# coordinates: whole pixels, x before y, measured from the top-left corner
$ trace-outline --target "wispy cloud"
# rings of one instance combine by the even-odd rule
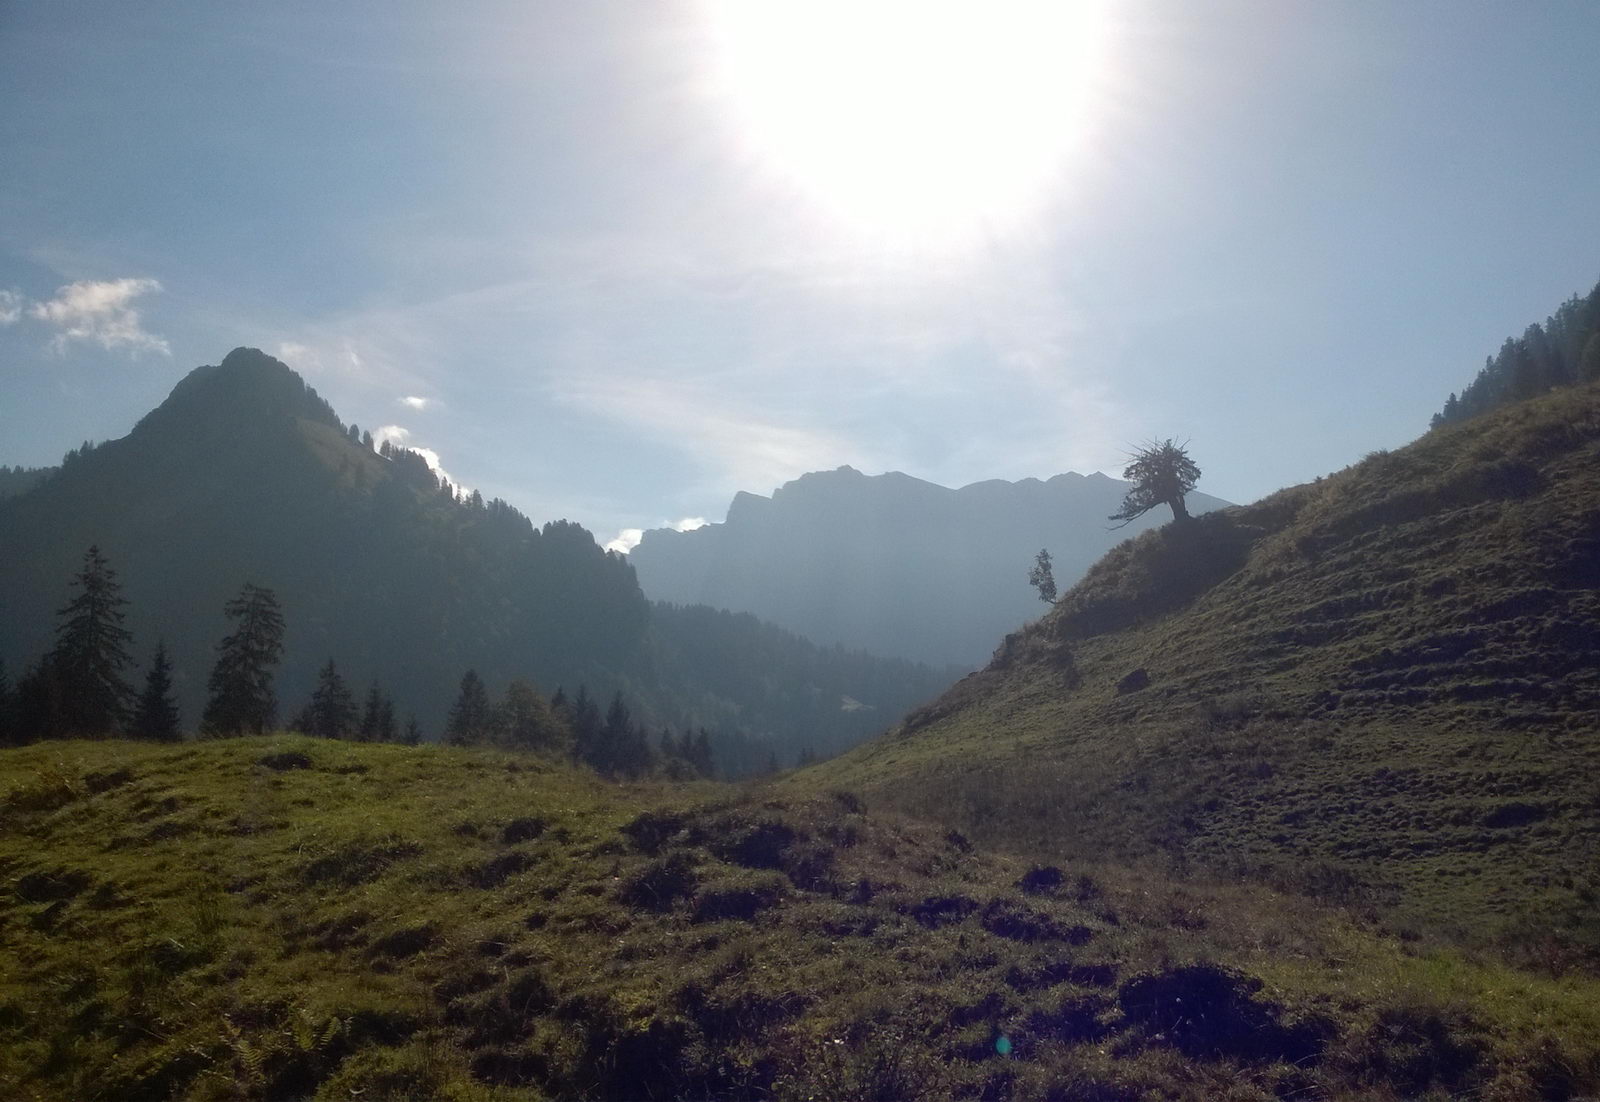
[[[429,399],[418,396],[405,396],[399,399],[400,403],[416,411],[424,411],[430,404]]]
[[[612,379],[589,375],[556,379],[553,384],[556,399],[604,418],[618,421],[658,441],[671,444],[705,459],[721,470],[737,471],[754,486],[775,486],[808,471],[845,462],[872,466],[874,458],[849,440],[827,430],[808,428],[788,423],[693,384],[659,379]]]
[[[75,341],[97,344],[108,350],[125,349],[135,354],[145,350],[170,355],[169,342],[143,329],[139,312],[132,304],[134,299],[163,289],[157,280],[146,278],[124,278],[104,281],[78,281],[60,288],[52,299],[27,306],[27,315],[56,329],[50,347],[59,352]]]
[[[10,325],[15,323],[21,318],[23,310],[26,304],[26,299],[18,292],[11,290],[0,290],[0,325]]]

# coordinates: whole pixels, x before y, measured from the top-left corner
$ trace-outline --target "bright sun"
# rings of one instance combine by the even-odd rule
[[[704,0],[715,46],[717,91],[731,106],[758,161],[852,230],[899,244],[948,247],[1018,226],[1047,198],[1085,132],[1092,111],[1089,104],[1105,51],[1107,23],[1101,0]]]

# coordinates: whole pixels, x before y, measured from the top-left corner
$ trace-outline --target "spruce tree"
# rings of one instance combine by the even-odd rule
[[[599,748],[591,764],[601,773],[608,776],[638,777],[648,771],[652,763],[652,756],[648,740],[642,728],[634,724],[620,691],[615,694],[607,713],[599,741]]]
[[[115,574],[95,545],[85,553],[83,566],[71,584],[80,591],[57,613],[62,619],[57,629],[57,643],[48,661],[62,687],[60,721],[64,735],[98,737],[113,734],[124,721],[134,692],[121,675],[131,661],[127,648],[132,636],[123,626],[125,600]]]
[[[319,672],[317,685],[305,714],[305,733],[325,738],[343,738],[351,734],[356,722],[356,707],[352,694],[337,669],[332,657]]]
[[[693,742],[692,749],[688,755],[690,761],[700,776],[710,778],[715,774],[714,756],[708,732],[702,727],[698,732]]]
[[[384,694],[381,700],[376,730],[378,740],[384,742],[398,742],[399,734],[392,697]]]
[[[272,727],[276,717],[276,699],[273,687],[273,675],[283,650],[284,621],[272,590],[246,582],[239,596],[225,606],[225,615],[238,624],[234,632],[224,638],[218,646],[216,662],[208,682],[210,696],[202,720],[202,732],[211,737],[263,733]]]
[[[1596,329],[1587,339],[1580,354],[1578,366],[1578,378],[1586,382],[1600,380],[1600,329]]]
[[[64,694],[61,680],[54,667],[51,654],[46,654],[34,663],[18,682],[13,701],[13,738],[15,743],[24,744],[43,739],[59,738],[64,736]]]
[[[510,682],[500,708],[497,726],[500,741],[513,748],[551,753],[564,753],[569,749],[565,725],[533,685],[520,678]]]
[[[369,689],[362,712],[358,736],[359,741],[370,742],[379,740],[382,720],[383,698],[381,691],[375,680]]]
[[[408,746],[418,746],[422,740],[421,730],[414,715],[408,715],[406,725],[401,740],[402,744]]]
[[[446,727],[446,741],[452,745],[469,745],[485,741],[490,733],[492,718],[491,708],[486,689],[481,679],[474,670],[469,669],[463,676],[457,699],[451,710]]]
[[[580,684],[576,695],[568,708],[573,741],[573,756],[598,770],[600,766],[595,764],[603,758],[602,740],[604,724],[598,708],[588,694],[585,686]]]
[[[171,663],[162,640],[157,646],[147,673],[144,689],[139,696],[130,725],[130,732],[134,737],[153,741],[174,742],[182,740],[179,710],[172,694]]]

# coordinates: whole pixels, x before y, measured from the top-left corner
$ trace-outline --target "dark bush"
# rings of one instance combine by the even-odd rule
[[[1049,915],[1035,911],[1015,901],[1003,898],[994,898],[985,906],[980,920],[984,928],[997,936],[1020,942],[1049,941],[1062,941],[1074,945],[1085,944],[1092,936],[1092,931],[1082,925],[1064,926]]]
[[[684,829],[687,819],[682,814],[646,810],[620,829],[637,850],[652,855],[657,854],[664,843]]]
[[[256,764],[272,770],[281,772],[298,769],[308,769],[312,767],[312,761],[306,754],[292,751],[265,755],[257,760]]]
[[[637,909],[657,911],[669,910],[677,900],[691,896],[697,886],[697,878],[691,860],[682,853],[673,853],[664,858],[650,862],[624,881],[618,893],[619,901]]]
[[[438,939],[438,929],[431,923],[392,932],[376,941],[371,948],[372,954],[395,958],[403,958],[415,955],[432,945]]]
[[[1453,1094],[1477,1083],[1483,1049],[1481,1040],[1471,1035],[1471,1024],[1464,1019],[1450,1017],[1431,1007],[1394,1007],[1384,1010],[1354,1052],[1352,1072],[1357,1080],[1383,1082],[1404,1097],[1417,1097],[1438,1086]]]
[[[1064,881],[1064,875],[1061,869],[1054,866],[1036,866],[1023,875],[1017,882],[1018,889],[1027,894],[1036,895],[1050,894],[1056,891]]]
[[[536,817],[523,817],[512,820],[504,827],[500,836],[502,844],[514,844],[536,839],[543,833],[547,825],[544,820]]]
[[[473,887],[487,890],[499,887],[510,877],[527,869],[532,866],[533,860],[528,854],[518,851],[512,851],[496,857],[473,870],[469,876],[469,882]]]
[[[1327,1039],[1325,1030],[1313,1024],[1286,1026],[1279,1019],[1281,1008],[1254,998],[1262,985],[1260,981],[1207,963],[1138,976],[1121,985],[1117,1002],[1126,1020],[1153,1038],[1159,1036],[1192,1059],[1234,1058],[1306,1065],[1319,1059]]]
[[[930,929],[961,921],[978,909],[978,904],[969,897],[958,895],[928,897],[906,911],[918,923]]]
[[[747,921],[781,901],[783,894],[783,883],[780,877],[755,881],[740,881],[708,885],[695,896],[694,920],[700,922],[734,919]]]

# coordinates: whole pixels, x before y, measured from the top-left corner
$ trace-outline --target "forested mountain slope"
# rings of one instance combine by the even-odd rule
[[[1163,855],[1176,862],[1278,877],[1314,889],[1397,903],[1427,929],[1498,933],[1523,949],[1554,942],[1600,954],[1595,902],[1600,893],[1600,386],[1560,390],[1459,425],[1441,427],[1410,446],[1246,506],[1143,534],[1112,551],[1041,620],[1006,640],[991,662],[889,736],[803,776],[797,784],[847,784],[995,843],[1042,854]]]
[[[780,759],[789,760],[805,745],[840,747],[879,729],[948,683],[932,670],[858,655],[825,654],[799,640],[775,644],[774,629],[749,621],[652,611],[625,559],[602,550],[585,529],[564,520],[536,526],[503,501],[457,500],[414,452],[375,453],[291,369],[256,350],[238,349],[217,365],[196,369],[124,438],[74,450],[60,470],[27,492],[0,503],[0,654],[14,678],[49,647],[70,578],[88,546],[95,543],[121,577],[137,660],[146,661],[159,639],[167,643],[186,726],[197,724],[216,644],[227,629],[222,607],[247,580],[274,591],[288,627],[277,692],[285,721],[306,701],[317,669],[333,657],[354,686],[378,681],[435,736],[465,669],[474,667],[496,693],[512,677],[530,678],[547,693],[584,684],[600,700],[621,689],[640,720],[656,725],[702,723],[772,739]],[[771,651],[776,646],[788,660],[739,680],[695,664],[693,653]],[[874,706],[851,710],[846,696]]]
[[[984,481],[953,490],[897,472],[874,476],[845,467],[805,475],[779,488],[770,498],[743,492],[734,497],[725,522],[682,532],[669,529],[649,530],[629,556],[645,592],[654,599],[707,605],[755,614],[822,644],[838,644],[927,663],[974,668],[982,664],[998,638],[1038,614],[1038,597],[1026,583],[1027,570],[1042,547],[1054,556],[1056,578],[1064,587],[1125,536],[1151,526],[1155,518],[1142,519],[1124,531],[1113,531],[1107,518],[1118,509],[1129,484],[1098,474],[1065,473],[1046,480]],[[1189,499],[1197,514],[1228,503],[1198,492]]]

